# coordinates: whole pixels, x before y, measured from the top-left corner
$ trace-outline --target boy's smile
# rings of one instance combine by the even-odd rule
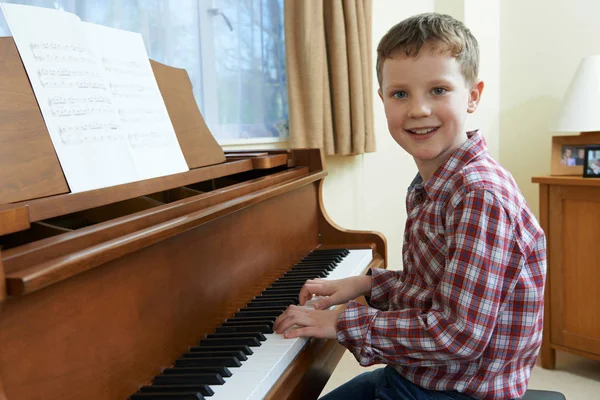
[[[467,140],[464,127],[467,114],[475,111],[483,88],[483,82],[475,83],[472,88],[468,86],[461,72],[461,67],[456,58],[448,52],[441,51],[430,43],[426,43],[421,49],[417,57],[407,57],[399,51],[393,58],[386,59],[383,65],[381,87],[379,94],[383,101],[390,133],[397,143],[413,156],[423,180],[429,179],[451,154]]]

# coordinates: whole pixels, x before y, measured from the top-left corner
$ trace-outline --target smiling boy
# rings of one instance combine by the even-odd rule
[[[336,338],[353,353],[361,365],[386,364],[385,368],[362,374],[326,395],[323,399],[517,399],[524,393],[541,344],[544,288],[546,268],[545,237],[511,175],[490,156],[484,139],[478,131],[465,133],[465,117],[477,109],[485,85],[477,78],[479,57],[477,41],[464,25],[449,16],[432,13],[414,16],[392,27],[378,45],[377,74],[389,130],[396,142],[413,157],[419,172],[408,189],[406,201],[407,215],[403,248],[403,271],[372,269],[369,275],[334,281],[311,280],[304,285],[300,293],[301,306],[313,295],[325,296],[312,310],[292,306],[278,318],[274,329],[287,337],[308,336]],[[361,295],[368,296],[368,307],[351,300]],[[349,302],[345,309],[328,310],[330,306]]]

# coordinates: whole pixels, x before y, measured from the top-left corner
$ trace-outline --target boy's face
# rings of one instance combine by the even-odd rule
[[[447,52],[441,52],[427,42],[421,49],[417,57],[407,57],[400,52],[390,59],[386,59],[383,65],[381,87],[379,94],[383,102],[390,133],[399,145],[412,155],[424,180],[428,179],[447,158],[455,150],[467,139],[464,129],[467,114],[476,110],[483,87],[483,82],[479,82],[472,87],[468,86],[461,72],[460,63]]]

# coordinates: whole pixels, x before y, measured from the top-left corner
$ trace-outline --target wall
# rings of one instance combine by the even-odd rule
[[[538,216],[538,186],[531,183],[531,176],[550,174],[550,158],[551,136],[564,134],[549,131],[549,126],[553,116],[558,110],[563,97],[581,59],[587,55],[600,54],[600,25],[597,18],[600,13],[600,2],[593,0],[530,0],[526,1],[504,0],[501,5],[501,83],[502,89],[500,113],[501,131],[500,160],[513,174],[531,207]]]

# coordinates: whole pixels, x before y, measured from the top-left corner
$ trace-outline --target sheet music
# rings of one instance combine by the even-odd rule
[[[94,43],[93,50],[100,60],[124,128],[127,133],[134,160],[143,179],[166,175],[189,170],[185,160],[151,67],[141,34],[116,29],[86,22],[82,22],[89,43]]]
[[[78,16],[56,10],[11,4],[2,4],[2,8],[23,62],[66,178],[72,193],[134,181],[138,176],[124,131],[113,103],[113,98],[102,72],[84,38]]]
[[[188,170],[161,96],[151,71],[152,81],[146,73],[150,66],[141,37],[136,38],[128,32],[115,30],[100,41],[97,35],[100,30],[80,21],[76,15],[58,10],[2,3],[1,6],[27,72],[63,171],[72,192],[85,191]],[[130,53],[129,57],[120,60],[121,50],[110,53],[108,47],[117,42],[122,42]],[[133,100],[134,96],[143,97],[148,94],[149,100]],[[141,61],[142,53],[147,66]],[[101,58],[108,60],[104,65]],[[111,70],[107,75],[106,66]],[[158,110],[158,114],[148,115]]]

